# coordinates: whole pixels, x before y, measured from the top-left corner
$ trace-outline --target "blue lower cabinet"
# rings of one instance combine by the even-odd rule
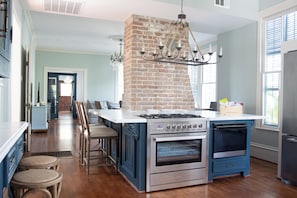
[[[145,191],[146,171],[146,124],[138,123],[126,123],[122,125],[121,150],[121,171],[127,178],[130,182],[134,184],[136,188],[140,191]]]
[[[0,197],[3,197],[3,192],[4,184],[3,179],[4,181],[4,174],[2,174],[3,172],[3,162],[1,162],[0,165],[0,174],[1,172],[0,177]]]
[[[224,158],[218,159],[213,161],[212,168],[213,177],[214,176],[223,176],[225,175],[239,173],[243,175],[244,176],[249,175],[249,158],[245,157],[236,157]]]
[[[22,158],[24,153],[24,135],[22,135],[18,140],[15,145],[16,149],[16,161],[17,165],[18,165]]]
[[[111,155],[114,159],[115,158],[117,151],[118,153],[118,169],[121,165],[121,153],[119,151],[121,147],[121,137],[122,131],[121,124],[111,122],[110,127],[116,131],[117,131],[118,135],[118,146],[117,148],[117,143],[115,139],[114,138],[111,142]]]
[[[8,188],[9,190],[9,184],[14,174],[17,169],[19,163],[22,158],[24,151],[24,135],[22,135],[17,141],[14,145],[10,150],[4,159],[2,163],[3,165],[3,186]],[[10,192],[9,193],[11,196]]]
[[[250,175],[250,138],[251,128],[255,122],[252,120],[239,120],[241,121],[236,120],[236,121],[210,121],[209,138],[209,165],[208,172],[209,170],[208,177],[209,181],[211,181],[217,177],[230,175],[237,174],[241,174],[242,176],[246,176]],[[236,156],[228,156],[228,152],[226,157],[214,157],[215,150],[218,146],[215,145],[226,145],[221,148],[230,148],[235,145],[240,144],[244,145],[245,142],[245,148],[243,153]],[[236,127],[237,126],[242,125],[246,126],[244,130],[245,138],[243,142],[243,136],[237,138],[236,132],[232,128],[229,130],[227,128],[223,128],[228,125]],[[221,131],[217,131],[217,136],[214,136],[216,130],[215,128],[219,125],[223,126]],[[230,135],[226,135],[227,132]],[[235,140],[237,142],[231,142]]]

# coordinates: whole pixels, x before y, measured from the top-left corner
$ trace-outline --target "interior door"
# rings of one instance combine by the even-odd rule
[[[76,99],[76,90],[77,84],[76,86],[77,78],[77,74],[73,74],[74,80],[72,86],[73,84],[73,88],[72,103],[72,115],[75,120],[77,117],[76,108],[75,110],[74,102]]]
[[[26,49],[22,48],[22,52],[21,63],[22,67],[21,69],[22,74],[21,93],[21,120],[23,120],[29,123],[31,123],[31,116],[32,96],[32,83],[30,83],[30,77],[29,72],[30,74],[29,61],[29,53]],[[29,126],[25,132],[25,151],[30,151],[31,139],[31,124],[29,124]]]
[[[50,118],[52,119],[56,119],[58,118],[59,104],[59,94],[58,96],[59,90],[59,75],[55,73],[48,73],[48,100],[47,100],[50,106]]]

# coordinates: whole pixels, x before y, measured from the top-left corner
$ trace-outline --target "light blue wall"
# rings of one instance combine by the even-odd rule
[[[259,0],[259,11],[263,10],[274,5],[282,2],[286,0]]]
[[[217,90],[218,99],[226,97],[230,100],[241,101],[244,103],[244,113],[252,114],[256,114],[257,94],[257,65],[258,67],[257,58],[260,52],[257,52],[258,32],[257,33],[258,23],[253,23],[239,29],[218,35],[218,46],[223,46],[224,52],[223,51],[224,56],[218,65]],[[251,141],[254,146],[251,147],[251,155],[260,158],[273,162],[277,162],[277,152],[276,152],[278,145],[278,134],[276,131],[264,130],[258,129],[254,127],[251,134]]]
[[[39,82],[42,89],[43,85],[44,67],[48,67],[67,68],[72,68],[87,69],[87,77],[86,94],[85,98],[91,100],[107,100],[114,101],[114,82],[115,74],[111,67],[109,59],[111,57],[104,55],[78,54],[58,52],[42,51],[36,51],[35,85]],[[43,98],[43,90],[41,90],[41,98]],[[34,91],[37,92],[37,90]]]
[[[218,37],[218,46],[223,46],[223,57],[218,65],[217,85],[218,94],[217,92],[218,99],[226,97],[231,101],[242,101],[244,104],[244,112],[254,114],[256,113],[256,105],[257,71],[257,23],[253,23],[251,24],[239,29],[221,34]]]

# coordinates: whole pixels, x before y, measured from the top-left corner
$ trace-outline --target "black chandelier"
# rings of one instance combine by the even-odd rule
[[[123,62],[124,57],[122,52],[123,44],[123,39],[121,38],[119,39],[118,39],[120,47],[120,49],[119,53],[115,52],[113,52],[115,53],[111,55],[110,60],[113,67],[113,70],[116,70],[120,63],[121,65]]]
[[[169,33],[167,38],[164,44],[161,38],[158,39],[158,44],[152,52],[148,53],[148,56],[145,56],[146,52],[144,46],[142,46],[140,53],[143,59],[147,61],[152,61],[157,62],[179,64],[191,66],[198,66],[210,64],[216,64],[216,62],[212,62],[211,58],[214,53],[212,50],[212,46],[210,44],[209,46],[208,56],[205,55],[207,54],[203,54],[189,26],[189,24],[186,20],[186,16],[183,12],[183,0],[181,0],[181,12],[178,16],[178,20],[176,22],[172,23],[169,29]],[[222,58],[223,56],[222,48],[221,46],[218,54],[218,58]],[[194,47],[191,47],[189,40],[192,39]]]

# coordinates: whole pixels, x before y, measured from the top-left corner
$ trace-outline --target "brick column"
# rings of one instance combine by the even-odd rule
[[[152,50],[157,44],[158,38],[162,38],[163,42],[168,35],[168,26],[172,21],[157,18],[132,15],[125,21],[124,50],[124,84],[123,107],[125,109],[135,110],[158,109],[181,109],[194,110],[194,101],[191,89],[188,73],[188,66],[184,65],[151,62],[143,60],[139,52],[142,46],[144,46],[147,52]]]

